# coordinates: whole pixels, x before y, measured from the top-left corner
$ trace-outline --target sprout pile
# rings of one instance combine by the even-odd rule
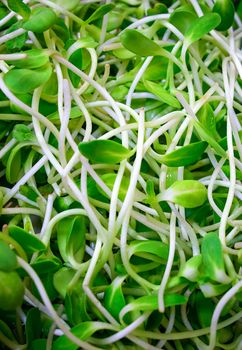
[[[0,4],[0,213],[0,348],[18,350],[96,350],[100,349],[119,350],[185,350],[242,350],[242,210],[241,206],[242,192],[242,127],[242,2],[229,0],[113,0],[2,0]]]

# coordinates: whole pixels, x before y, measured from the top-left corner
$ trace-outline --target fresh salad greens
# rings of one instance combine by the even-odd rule
[[[242,1],[222,0],[3,0],[0,4],[0,215],[0,348],[18,350],[141,350],[214,350],[242,350],[242,211],[241,207],[242,191],[242,126]]]

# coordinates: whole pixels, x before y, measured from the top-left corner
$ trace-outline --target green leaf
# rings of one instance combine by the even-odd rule
[[[112,10],[115,6],[115,4],[111,3],[107,4],[106,4],[99,6],[98,7],[92,14],[85,22],[87,24],[88,24],[102,18],[105,15]]]
[[[201,255],[197,255],[195,256],[194,256],[187,261],[186,262],[182,267],[179,273],[179,276],[181,276],[193,282],[197,281],[198,278],[200,273],[199,270],[200,267],[202,263],[202,257]]]
[[[6,167],[6,177],[7,181],[11,184],[15,183],[21,178],[23,173],[22,164],[22,148],[30,144],[29,142],[22,142],[13,148],[8,157]]]
[[[28,34],[26,31],[25,33],[7,41],[6,42],[5,44],[7,49],[11,51],[17,51],[21,49],[24,46],[28,36]],[[18,22],[13,24],[11,27],[6,30],[6,34],[10,33],[22,27],[22,21],[18,21]]]
[[[177,8],[172,12],[169,20],[171,24],[173,24],[180,32],[184,34],[188,29],[191,25],[192,26],[197,17],[191,6],[187,5],[182,5],[184,6],[180,6]]]
[[[71,11],[75,9],[80,3],[80,1],[78,0],[67,0],[69,1],[63,0],[53,0],[51,1],[55,3],[66,10]]]
[[[14,127],[13,132],[13,136],[16,140],[20,142],[29,141],[33,141],[35,138],[33,131],[27,126],[24,124],[16,124]]]
[[[87,296],[83,291],[79,280],[77,284],[77,285],[69,290],[67,290],[65,297],[65,310],[68,320],[69,321],[71,325],[76,325],[82,322],[88,321],[92,320],[91,319],[86,310],[87,306]]]
[[[222,246],[219,238],[217,232],[211,232],[206,234],[202,241],[201,249],[203,265],[206,273],[209,278],[217,282],[224,283],[229,283],[230,279],[225,273],[223,254]]]
[[[134,152],[129,150],[120,144],[114,141],[110,140],[94,140],[89,142],[81,142],[78,146],[81,153],[93,163],[100,163],[113,164],[118,163],[125,159],[130,157]]]
[[[43,251],[47,248],[46,247],[37,237],[29,233],[23,229],[17,226],[13,225],[9,226],[9,235],[19,243],[27,253],[33,253],[39,251]]]
[[[146,81],[145,79],[144,84],[145,88],[150,92],[157,96],[163,102],[177,109],[181,109],[179,108],[181,107],[179,101],[170,93],[166,90],[159,84],[150,81]]]
[[[209,327],[211,323],[212,316],[214,311],[215,305],[212,301],[213,300],[204,297],[202,293],[198,291],[195,297],[195,304],[197,316],[200,324],[202,328]]]
[[[24,94],[30,92],[47,82],[50,77],[51,77],[52,71],[51,65],[49,64],[41,68],[35,70],[25,69],[12,69],[4,75],[4,80],[9,89],[15,93],[20,94]]]
[[[230,28],[233,24],[235,12],[235,10],[233,2],[230,0],[216,0],[212,11],[215,13],[219,14],[221,18],[221,22],[216,28],[216,30],[223,31],[224,31]]]
[[[191,165],[201,159],[202,155],[207,147],[207,142],[203,141],[199,141],[201,142],[192,143],[188,145],[182,147],[174,151],[164,155],[159,158],[160,162],[170,167],[175,167]]]
[[[203,184],[198,181],[194,180],[181,180],[175,182],[166,190],[158,195],[157,198],[160,201],[169,201],[182,206],[186,208],[194,208],[202,205],[205,201],[207,197],[207,192],[206,188]]]
[[[47,339],[35,339],[31,344],[31,350],[46,350],[47,344]]]
[[[144,80],[158,81],[166,78],[167,74],[168,64],[169,60],[165,57],[159,56],[155,56],[157,57],[154,57],[149,65],[145,71],[143,76]]]
[[[22,304],[24,295],[24,285],[17,272],[13,271],[7,271],[9,272],[1,271],[0,269],[0,309],[6,311],[14,310]]]
[[[73,260],[78,263],[81,263],[84,255],[85,249],[85,236],[86,232],[85,217],[81,216],[75,216],[73,217],[68,217],[63,219],[58,222],[56,230],[57,230],[57,240],[59,249],[61,256],[65,262],[69,262],[71,264]]]
[[[26,55],[26,58],[24,58],[20,60],[16,60],[8,61],[8,63],[15,66],[16,67],[20,68],[24,68],[33,69],[38,68],[44,65],[49,62],[49,58],[48,53],[41,49],[30,49],[32,50],[27,50],[19,53],[22,53]]]
[[[104,305],[106,309],[107,309],[116,320],[119,320],[119,314],[122,309],[126,304],[123,293],[122,288],[122,284],[127,276],[117,276],[112,282],[105,291],[104,296]]]
[[[103,327],[103,323],[99,322],[86,321],[76,326],[71,329],[71,333],[72,333],[81,340],[85,341],[86,340],[94,333],[99,330],[101,330],[107,326]],[[64,336],[59,337],[53,344],[52,350],[76,350],[80,347],[79,346],[73,343],[67,336],[63,335]]]
[[[21,0],[8,0],[7,2],[10,9],[18,14],[25,19],[27,19],[30,15],[31,11],[29,7]]]
[[[161,56],[163,55],[165,50],[164,50],[157,44],[138,31],[133,29],[127,29],[120,35],[120,39],[123,46],[130,51],[140,56]]]
[[[205,127],[198,121],[194,121],[194,126],[200,138],[205,141],[213,148],[216,153],[222,157],[226,157],[227,156],[225,151],[224,150],[218,143],[214,138],[214,136],[210,131],[210,130]]]
[[[61,260],[54,256],[53,257],[49,257],[45,255],[42,255],[32,263],[31,262],[31,267],[36,271],[38,275],[45,274],[50,272],[52,273],[59,269],[62,265]]]
[[[23,23],[22,27],[28,31],[31,31],[35,33],[42,33],[47,30],[56,22],[57,18],[55,12],[51,9],[47,7],[37,7],[32,10],[32,11],[30,16],[28,20]]]
[[[209,32],[217,27],[221,21],[221,20],[220,16],[216,13],[208,13],[201,17],[200,17],[193,21],[192,25],[186,30],[184,37],[185,37],[184,42],[187,47],[191,45],[193,43],[199,40],[205,35],[209,33]]]
[[[0,321],[0,329],[1,333],[2,333],[6,336],[11,340],[16,341],[16,340],[13,334],[11,329],[10,328],[6,323],[1,320]]]
[[[67,267],[63,267],[54,274],[53,279],[53,283],[55,288],[63,299],[65,298],[69,284],[73,278],[75,274],[75,270],[72,269]]]
[[[41,337],[41,329],[40,325],[41,323],[40,312],[38,308],[32,308],[28,311],[27,315],[25,327],[25,330],[27,343],[29,346],[32,342],[32,341]]]
[[[1,240],[0,241],[0,270],[7,271],[11,271],[16,269],[17,267],[17,260],[16,255],[12,249],[8,246],[8,244]]]
[[[78,48],[80,49],[75,50],[70,56],[68,60],[69,60],[69,62],[76,66],[78,69],[82,69],[82,48]],[[70,70],[68,70],[68,73],[70,77],[72,83],[74,87],[77,87],[81,79],[80,77],[75,74],[75,73]]]
[[[167,261],[169,253],[169,249],[168,245],[160,241],[151,240],[141,241],[136,241],[136,240],[131,242],[128,248],[128,254],[130,258],[133,254],[142,253],[148,253],[153,254],[157,256],[166,261]]]
[[[216,122],[213,110],[210,104],[208,103],[207,103],[203,105],[197,113],[197,115],[201,124],[203,125],[205,129],[209,130],[209,131],[213,137],[217,140],[219,136],[216,129]]]
[[[124,310],[125,314],[131,311],[137,310],[142,311],[153,311],[158,309],[158,296],[156,295],[147,295],[138,298],[132,302],[127,305]],[[178,294],[165,294],[164,299],[165,307],[169,307],[179,305],[185,304],[187,302],[187,298],[185,296]]]
[[[214,284],[207,282],[208,283],[203,283],[199,284],[200,289],[202,292],[205,298],[210,298],[223,294],[229,289],[231,288],[231,284]]]
[[[125,198],[127,193],[128,187],[129,189],[130,180],[127,176],[123,176],[122,179],[119,190],[118,198],[123,201]],[[110,190],[112,190],[117,176],[115,173],[108,173],[100,176],[104,183],[108,186]],[[135,201],[141,201],[145,198],[145,194],[144,194],[136,188],[135,191]],[[106,197],[109,198],[109,197],[106,192],[101,189],[102,188],[97,185],[95,187],[95,190],[98,190],[100,193],[101,194]],[[93,191],[94,189],[94,188],[92,189]]]

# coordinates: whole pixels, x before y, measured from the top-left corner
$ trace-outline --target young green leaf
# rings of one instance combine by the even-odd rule
[[[30,15],[31,11],[28,5],[27,5],[21,0],[8,0],[7,3],[8,3],[8,7],[13,11],[18,14],[25,19],[27,19]]]
[[[215,135],[211,134],[210,130],[205,127],[198,121],[194,121],[194,126],[200,138],[205,141],[213,148],[216,153],[222,157],[227,157],[226,153],[224,150],[214,138],[214,136]]]
[[[74,262],[81,263],[84,255],[85,249],[85,235],[86,231],[85,222],[85,218],[82,216],[76,216],[72,217],[68,217],[63,219],[58,223],[57,228],[57,240],[60,253],[64,261],[70,263]]]
[[[120,144],[114,141],[110,140],[94,140],[89,142],[81,142],[78,147],[81,153],[93,163],[100,163],[113,164],[118,163],[123,160],[130,157],[134,152],[129,150]]]
[[[206,188],[203,184],[198,181],[192,180],[181,180],[173,183],[174,184],[162,193],[157,196],[158,201],[169,201],[182,206],[186,208],[194,208],[202,205],[205,201],[207,197],[207,192]]]
[[[144,311],[153,311],[158,309],[158,295],[147,295],[138,298],[132,302],[125,306],[121,312],[120,316],[124,317],[124,315],[130,312],[135,310]],[[184,296],[180,294],[170,294],[166,293],[164,297],[165,307],[169,307],[179,305],[185,304],[187,302],[187,298]]]
[[[35,137],[32,130],[29,127],[24,124],[16,124],[14,127],[13,132],[13,136],[16,140],[20,142],[29,141],[34,141]]]
[[[80,49],[75,50],[70,56],[68,60],[69,60],[69,62],[76,66],[78,69],[82,69],[82,48],[78,48]],[[70,77],[72,83],[74,87],[77,87],[80,81],[81,80],[79,76],[78,76],[73,72],[70,70],[68,70],[68,73]]]
[[[16,255],[12,249],[8,246],[8,244],[1,240],[0,241],[0,270],[8,272],[9,271],[15,270],[17,267],[17,260]]]
[[[8,50],[12,51],[16,51],[20,50],[24,46],[28,36],[28,33],[26,32],[18,36],[7,41],[6,42],[5,44]],[[22,21],[19,21],[13,24],[6,30],[6,34],[8,34],[12,32],[21,28],[22,26]]]
[[[222,246],[219,238],[217,232],[211,232],[206,234],[202,241],[202,245],[201,248],[203,265],[205,270],[208,277],[213,280],[221,283],[225,283],[225,284],[230,282],[230,278],[225,274],[223,255]]]
[[[225,293],[227,290],[231,288],[231,284],[213,284],[209,282],[205,283],[201,283],[200,282],[199,287],[205,298],[211,298]]]
[[[31,308],[27,313],[26,323],[25,326],[25,330],[27,343],[30,347],[30,345],[34,339],[37,339],[41,337],[41,329],[40,325],[41,323],[40,312],[38,308]]]
[[[82,291],[82,288],[79,281],[75,286],[75,287],[68,290],[67,291],[65,298],[65,309],[68,320],[69,321],[71,325],[76,325],[82,322],[88,321],[92,320],[91,319],[87,312],[87,298],[86,294]]]
[[[202,155],[207,147],[207,142],[203,141],[199,141],[201,142],[192,143],[188,145],[182,147],[174,151],[164,155],[160,157],[159,161],[167,166],[172,167],[186,166],[194,163],[201,159]]]
[[[67,267],[63,267],[54,274],[53,279],[53,283],[55,288],[63,299],[65,298],[68,288],[69,284],[73,278],[75,274],[75,270],[72,269]]]
[[[22,27],[28,31],[31,31],[35,33],[42,33],[47,30],[56,22],[57,18],[55,13],[51,8],[47,7],[37,7],[32,10],[32,11],[30,16],[28,20],[23,23]]]
[[[179,276],[185,277],[187,279],[193,282],[197,281],[197,279],[199,275],[199,269],[202,263],[202,257],[201,255],[197,255],[195,256],[194,256],[187,261],[186,262],[182,267],[179,273]]]
[[[123,293],[122,288],[122,284],[127,276],[117,276],[112,282],[105,291],[104,296],[104,304],[105,308],[109,311],[116,320],[119,320],[119,314],[122,309],[126,304]]]
[[[78,0],[67,0],[69,1],[63,0],[53,0],[51,1],[55,3],[66,10],[71,11],[75,9],[80,3],[80,1]]]
[[[49,273],[51,272],[52,273],[59,269],[62,265],[62,264],[61,260],[54,256],[50,257],[46,256],[46,254],[43,254],[43,255],[39,257],[32,263],[31,262],[31,266],[38,274],[39,275]]]
[[[19,243],[24,249],[27,253],[33,253],[38,251],[42,251],[46,249],[46,247],[38,238],[31,234],[27,232],[23,229],[17,226],[13,225],[12,225],[10,226],[9,227],[9,235]]]
[[[17,272],[13,271],[7,271],[9,272],[1,271],[0,269],[0,309],[5,311],[9,311],[14,310],[21,305],[23,300],[24,294],[24,285]]]
[[[202,328],[209,327],[211,323],[212,316],[214,311],[215,305],[212,301],[211,299],[205,298],[203,294],[201,292],[197,292],[196,296],[195,297],[195,304],[197,316],[200,324]]]
[[[138,31],[133,29],[127,29],[120,35],[120,39],[123,46],[130,51],[140,56],[161,56],[163,55],[165,50],[164,50],[157,44]]]
[[[113,3],[109,3],[99,6],[98,7],[92,14],[85,22],[87,24],[88,24],[97,20],[103,18],[103,16],[110,12],[115,6]]]
[[[146,81],[145,79],[144,84],[145,88],[150,92],[157,96],[163,102],[177,109],[180,109],[180,104],[176,97],[172,96],[172,94],[166,90],[159,84],[150,81]]]
[[[233,1],[229,0],[216,0],[212,10],[215,13],[219,14],[221,18],[221,22],[216,28],[216,30],[223,31],[227,30],[228,29],[232,26],[234,20],[235,10],[234,6]]]
[[[38,68],[44,65],[49,62],[49,58],[48,53],[41,49],[30,49],[32,50],[27,50],[20,53],[22,53],[26,55],[26,58],[24,58],[20,60],[16,60],[8,61],[8,63],[15,66],[16,67],[20,68],[24,68],[33,69]]]
[[[216,120],[215,118],[213,109],[209,103],[207,103],[203,105],[197,113],[197,115],[201,124],[202,124],[205,129],[209,130],[209,131],[213,136],[215,140],[218,140],[219,136],[216,129]]]
[[[200,17],[193,21],[192,25],[186,30],[184,37],[185,37],[184,42],[186,46],[187,47],[191,45],[193,43],[199,40],[205,35],[209,33],[209,32],[217,27],[221,21],[221,20],[220,16],[216,13],[208,13],[201,17]]]
[[[81,340],[85,341],[87,339],[94,333],[99,330],[103,330],[104,326],[102,322],[96,322],[86,321],[76,326],[71,329],[71,332]],[[55,341],[54,341],[53,345],[52,350],[76,350],[80,347],[79,346],[72,342],[66,335],[62,335]],[[106,329],[106,324],[105,327]]]
[[[52,73],[52,69],[50,63],[41,68],[35,70],[25,69],[12,69],[4,75],[4,80],[9,89],[14,93],[21,94],[32,92],[35,89],[48,81]]]
[[[130,244],[128,248],[128,254],[130,258],[133,254],[142,253],[148,253],[153,254],[161,258],[162,260],[167,261],[169,252],[169,248],[168,245],[160,241],[149,240],[143,241],[139,241],[133,240]]]
[[[171,24],[173,24],[180,32],[184,34],[188,29],[191,25],[192,26],[197,17],[192,7],[188,5],[184,5],[178,7],[172,12],[169,20]]]

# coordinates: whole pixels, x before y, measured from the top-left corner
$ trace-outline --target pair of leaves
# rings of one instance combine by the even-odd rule
[[[31,12],[31,10],[28,5],[27,5],[21,0],[8,0],[8,7],[13,11],[17,13],[22,17],[24,21],[23,20],[22,28],[26,29],[27,31],[31,31],[37,33],[41,33],[47,30],[56,22],[57,18],[55,12],[51,9],[47,7],[40,7],[34,8]]]
[[[207,192],[206,188],[203,184],[198,181],[194,180],[180,180],[182,181],[177,181],[172,184],[168,189],[161,193],[157,197],[158,201],[169,201],[175,204],[181,205],[186,208],[194,208],[202,205],[205,201],[207,197]]]
[[[78,146],[81,153],[93,163],[98,163],[113,164],[118,163],[123,160],[133,155],[133,151],[129,150],[120,144],[114,141],[110,140],[94,140],[89,142],[81,142]]]
[[[148,38],[142,34],[138,31],[133,29],[127,29],[120,35],[120,39],[123,46],[130,51],[140,56],[167,56],[167,52],[161,47],[153,41]],[[186,47],[199,40],[206,34],[218,26],[221,20],[220,16],[216,13],[208,13],[203,16],[196,19],[192,23],[185,32],[184,37],[184,43]]]
[[[48,81],[51,76],[52,72],[52,68],[50,64],[47,64],[38,69],[33,70],[24,68],[20,69],[14,68],[7,72],[4,76],[4,80],[9,89],[14,93],[19,94],[23,94],[31,92],[38,87],[44,84]]]

